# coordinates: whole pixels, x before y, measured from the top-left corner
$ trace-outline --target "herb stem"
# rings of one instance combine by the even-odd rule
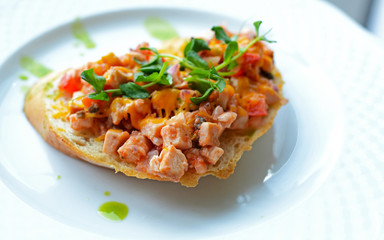
[[[238,54],[233,57],[228,61],[225,61],[216,67],[216,70],[219,70],[223,68],[229,64],[231,62],[235,61],[240,57],[253,45],[257,42],[261,40],[263,36],[267,34],[265,34],[263,35],[258,37],[257,37],[250,42],[245,48],[240,49]]]
[[[109,90],[104,90],[104,92],[109,93],[115,93],[122,94],[122,91],[119,89],[107,89]]]
[[[187,68],[192,69],[190,70],[199,69],[199,68],[194,66],[190,64],[184,59],[174,55],[168,54],[160,54],[157,56],[161,57],[165,57],[172,58],[177,60],[181,63]]]
[[[159,82],[164,74],[169,64],[169,62],[164,62],[164,63],[160,71],[156,80],[152,82],[142,86],[144,88],[152,86]]]

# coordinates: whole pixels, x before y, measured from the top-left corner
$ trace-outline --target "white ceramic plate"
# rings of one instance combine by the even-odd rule
[[[46,144],[28,122],[22,111],[24,94],[20,89],[25,85],[32,85],[37,79],[32,77],[26,82],[19,80],[17,75],[24,73],[19,64],[20,57],[26,55],[31,56],[52,69],[59,70],[97,59],[111,51],[121,54],[145,40],[155,45],[159,43],[146,32],[143,23],[147,17],[157,16],[167,20],[176,28],[181,36],[190,36],[198,34],[224,22],[228,24],[229,29],[238,30],[242,24],[240,20],[210,13],[168,8],[123,10],[81,19],[97,46],[93,51],[74,46],[75,41],[71,33],[70,23],[58,27],[31,41],[12,55],[0,69],[0,178],[14,193],[27,203],[50,217],[76,227],[108,236],[187,238],[205,237],[225,235],[251,227],[277,216],[306,198],[317,189],[327,174],[338,155],[342,139],[342,116],[339,101],[331,83],[315,68],[309,65],[276,44],[275,60],[286,82],[284,92],[289,101],[280,111],[271,130],[253,145],[253,150],[244,154],[233,175],[228,180],[219,180],[213,177],[202,178],[197,188],[185,188],[176,184],[134,179],[66,156]],[[127,218],[121,222],[111,222],[98,215],[97,208],[106,201],[119,201],[127,204],[130,210]],[[111,195],[105,196],[104,191],[109,191]]]

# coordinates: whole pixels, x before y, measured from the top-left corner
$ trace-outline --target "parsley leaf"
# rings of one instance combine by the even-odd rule
[[[192,89],[199,91],[202,94],[206,93],[208,89],[212,88],[212,82],[209,81],[198,77],[192,77],[187,80],[188,82],[188,86]]]
[[[224,89],[226,85],[225,81],[223,80],[225,79],[219,79],[215,84],[215,89],[216,89],[220,92],[222,92]]]
[[[210,30],[214,31],[216,39],[224,41],[226,43],[228,43],[232,41],[229,37],[225,32],[223,28],[219,26],[215,26]]]
[[[184,51],[184,56],[186,57],[188,52],[191,51],[197,52],[205,50],[210,50],[210,49],[207,42],[205,40],[197,38],[192,38],[190,42],[185,46]]]
[[[232,61],[228,64],[227,69],[228,71],[229,69],[229,71],[236,67],[237,65],[238,67],[238,63],[236,61]]]
[[[167,85],[171,85],[173,82],[172,76],[165,72],[169,64],[168,62],[165,62],[161,67],[159,71],[156,71],[152,72],[149,76],[147,73],[143,72],[139,72],[135,74],[134,81],[137,82],[150,82],[150,83],[143,86],[143,87],[147,87],[151,86],[155,84]]]
[[[253,23],[254,27],[255,27],[256,37],[260,36],[259,35],[259,32],[260,26],[262,23],[262,21],[257,21]]]
[[[207,100],[208,99],[210,95],[214,90],[213,88],[209,88],[204,94],[203,96],[199,97],[191,97],[190,99],[194,104],[199,105],[203,102]]]
[[[140,68],[139,70],[144,73],[149,74],[156,72],[160,72],[160,71],[162,67],[162,65],[158,64],[154,65],[152,65]]]
[[[205,69],[209,69],[209,67],[208,63],[201,58],[195,51],[189,51],[187,54],[187,60],[195,66],[201,68]]]
[[[197,76],[201,78],[206,78],[216,80],[222,79],[222,78],[213,66],[208,70],[202,69],[196,69],[190,72],[189,74],[192,76]]]
[[[97,93],[101,92],[104,88],[105,82],[106,84],[106,80],[103,76],[99,76],[94,73],[94,69],[92,68],[93,69],[86,70],[81,73],[81,79],[82,79],[87,82],[93,87],[96,92]]]
[[[224,62],[228,62],[232,60],[231,59],[235,52],[237,52],[239,50],[238,43],[235,41],[230,41],[228,44],[224,54]]]
[[[145,75],[144,73],[140,72],[139,72],[135,74],[134,79],[135,82],[152,82],[157,80],[159,74],[158,72],[154,72],[149,75]]]
[[[155,55],[159,55],[158,51],[154,48],[150,47],[141,47],[140,50],[147,50],[152,51]]]
[[[123,94],[123,96],[134,99],[142,99],[149,98],[150,95],[148,91],[144,88],[132,82],[130,82],[120,85],[120,88]]]
[[[166,73],[166,74],[163,75],[157,83],[157,84],[166,85],[171,85],[173,83],[173,79],[171,75]]]
[[[224,78],[221,77],[214,67],[212,67],[208,70],[198,69],[196,69],[190,72],[191,77],[187,79],[189,87],[200,92],[202,94],[204,94],[200,97],[195,97],[191,98],[191,100],[194,104],[198,105],[203,102],[207,100],[210,95],[214,90],[218,90],[219,92],[223,91],[226,85]],[[218,80],[216,82],[212,82],[212,81],[206,79]]]
[[[92,99],[97,100],[109,101],[109,97],[107,93],[102,91],[103,92],[97,93],[92,93],[88,95],[88,98]]]

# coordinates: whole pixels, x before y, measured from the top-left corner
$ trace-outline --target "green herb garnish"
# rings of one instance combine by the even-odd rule
[[[238,65],[236,61],[239,58],[252,46],[259,41],[265,41],[271,43],[276,42],[265,38],[269,31],[260,36],[260,31],[261,20],[253,23],[255,28],[256,36],[247,46],[240,48],[237,42],[237,35],[230,38],[222,27],[216,25],[210,30],[214,31],[216,39],[222,41],[227,45],[225,50],[223,62],[216,67],[211,64],[211,68],[205,60],[200,57],[199,51],[210,50],[208,43],[205,40],[193,37],[184,49],[184,58],[169,54],[164,54],[160,53],[154,48],[143,47],[139,50],[149,50],[153,55],[150,61],[140,61],[136,59],[134,60],[142,66],[136,74],[135,72],[134,81],[120,85],[118,89],[113,89],[103,90],[106,80],[104,77],[96,75],[92,69],[83,71],[80,77],[93,86],[95,92],[88,95],[89,98],[100,100],[109,101],[109,97],[108,93],[112,93],[112,96],[122,96],[134,99],[150,98],[150,93],[145,89],[156,84],[168,86],[173,83],[172,76],[166,72],[169,62],[163,62],[162,58],[169,58],[176,59],[180,64],[183,69],[190,69],[189,77],[185,78],[190,88],[198,91],[202,95],[199,97],[192,97],[191,100],[194,104],[199,105],[208,99],[212,92],[216,90],[222,92],[226,85],[225,80],[222,76],[230,76],[234,74],[233,72],[224,72],[218,71],[225,68],[229,71]],[[148,83],[141,86],[136,82]]]

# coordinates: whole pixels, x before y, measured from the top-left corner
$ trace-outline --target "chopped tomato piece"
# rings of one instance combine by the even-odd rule
[[[85,109],[87,109],[95,103],[99,106],[101,106],[103,102],[102,100],[97,100],[91,99],[87,96],[86,96],[82,98],[82,102],[84,106]]]
[[[80,76],[79,71],[72,70],[74,71],[70,71],[64,74],[60,81],[59,85],[59,89],[63,91],[65,91],[71,94],[72,94],[77,91],[78,91],[82,88],[82,84]]]
[[[260,60],[260,56],[259,54],[249,53],[244,53],[243,57],[244,59],[244,63],[247,64],[251,64],[256,62]]]
[[[248,93],[243,99],[243,105],[245,105],[245,109],[247,110],[249,116],[265,116],[268,114],[267,110],[266,99],[265,95],[257,93]]]
[[[243,76],[245,72],[242,67],[239,66],[237,69],[237,70],[232,76],[236,77]]]
[[[153,52],[149,50],[140,50],[142,54],[144,54],[147,62],[148,61],[150,60],[150,56],[153,55]]]

